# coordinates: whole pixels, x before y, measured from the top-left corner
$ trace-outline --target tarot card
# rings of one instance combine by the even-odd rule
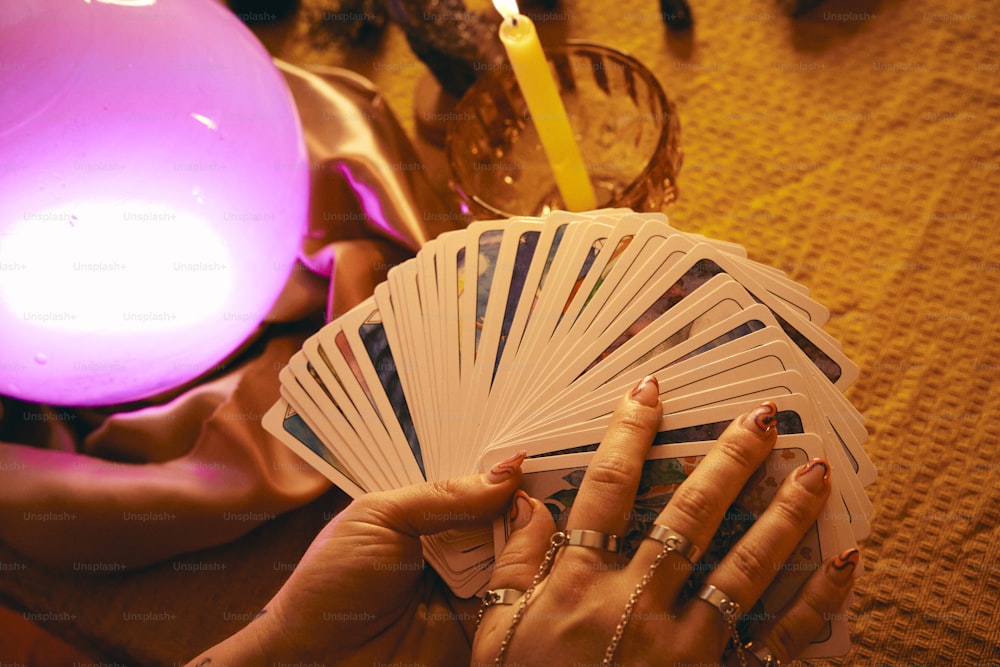
[[[551,269],[545,292],[541,294],[525,332],[522,348],[525,354],[532,354],[545,346],[567,311],[571,301],[589,274],[614,228],[603,224],[592,223],[571,227],[562,244],[558,256]]]
[[[442,564],[447,568],[449,576],[453,578],[462,578],[468,574],[470,568],[475,568],[485,561],[493,558],[495,553],[491,526],[483,525],[449,529],[443,532],[428,536],[428,540],[439,555]],[[457,512],[454,521],[458,524],[467,521],[465,513]]]
[[[504,355],[498,367],[494,383],[500,391],[491,401],[499,401],[501,405],[508,397],[507,393],[513,381],[532,369],[533,365],[527,362],[526,346],[535,327],[534,319],[538,315],[542,305],[552,300],[546,297],[560,279],[559,268],[567,262],[564,253],[567,248],[571,248],[585,226],[571,227],[563,215],[545,222],[534,256],[534,260],[525,279],[521,300],[514,313],[505,343]]]
[[[436,469],[440,463],[448,458],[434,455],[437,443],[430,444],[432,439],[430,429],[426,423],[428,415],[415,408],[415,399],[421,395],[419,376],[425,372],[427,360],[414,354],[407,354],[407,347],[400,335],[398,324],[404,317],[396,312],[396,304],[387,282],[383,282],[375,288],[373,297],[377,311],[381,316],[381,333],[368,325],[366,343],[366,349],[371,345],[378,346],[379,364],[376,364],[376,372],[392,404],[395,415],[411,448],[415,441],[419,450],[425,478],[438,480],[443,474],[446,478],[449,473]],[[394,370],[396,374],[395,380],[391,375]]]
[[[471,445],[469,452],[473,455],[462,465],[472,465],[480,448],[489,438],[485,416],[499,362],[504,352],[505,341],[530,268],[541,232],[541,225],[533,220],[509,222],[496,257],[496,265],[491,274],[492,285],[488,287],[491,295],[483,308],[477,304],[477,334],[479,338],[472,381],[465,397],[476,417],[476,432],[469,432],[465,438]]]
[[[641,285],[654,279],[655,273],[681,262],[691,244],[683,235],[668,232],[659,225],[651,226],[647,225],[640,230],[621,257],[588,295],[588,299],[565,335],[565,339],[574,340],[586,339],[595,319],[599,317],[609,318],[618,313],[620,309],[608,316],[608,309],[615,307],[608,303],[625,290],[624,283],[637,283]]]
[[[801,374],[795,371],[784,371],[759,378],[752,378],[723,386],[679,396],[674,396],[663,402],[663,414],[673,414],[707,406],[751,400],[762,401],[795,393],[805,393],[807,385]],[[529,439],[521,437],[501,440],[505,446],[518,445],[522,448],[531,446],[533,451],[555,438],[569,436],[578,431],[586,431],[593,427],[600,428],[607,428],[612,413],[605,413],[587,422],[556,430],[548,430]]]
[[[640,216],[626,216],[619,221],[610,232],[599,253],[594,258],[586,271],[581,271],[571,293],[563,314],[551,337],[558,340],[564,338],[577,318],[581,310],[589,301],[595,290],[606,280],[608,275],[625,255],[632,242],[643,227],[648,226],[648,222]]]
[[[776,327],[763,327],[754,317],[764,318],[770,313],[764,306],[755,306],[698,336],[687,340],[659,355],[655,362],[643,368],[621,372],[599,388],[583,392],[588,398],[582,399],[560,414],[568,415],[567,424],[579,423],[584,414],[590,419],[599,414],[608,414],[623,394],[634,386],[638,378],[653,374],[660,380],[661,396],[666,399],[670,391],[674,396],[695,392],[712,384],[712,369],[726,366],[742,356],[765,355],[770,346],[775,344],[794,349]],[[776,372],[795,368],[779,357],[767,366]],[[701,368],[706,377],[704,383],[696,379],[689,384],[687,378],[697,378]],[[758,376],[748,373],[742,379],[750,379]]]
[[[809,297],[811,292],[808,287],[789,278],[786,272],[780,269],[745,257],[742,262],[743,268],[753,274],[757,281],[763,285],[768,286],[771,281],[779,281],[783,288],[797,292],[805,297]],[[818,320],[812,322],[818,326],[822,326],[827,322]]]
[[[557,223],[547,220],[543,225],[539,236],[534,243],[533,257],[520,290],[521,295],[503,339],[503,353],[498,355],[498,361],[488,404],[481,422],[486,425],[486,433],[495,431],[495,422],[503,412],[511,392],[518,389],[517,379],[526,366],[530,366],[530,361],[519,353],[522,338],[533,309],[544,289],[552,263],[561,245],[568,226],[566,222]]]
[[[856,460],[851,450],[860,446],[860,441],[852,441],[850,446],[844,436],[846,429],[838,428],[845,412],[854,410],[850,403],[830,385],[799,349],[784,340],[776,340],[738,355],[712,361],[712,357],[725,350],[725,346],[715,351],[673,366],[667,380],[661,384],[661,396],[666,399],[669,387],[689,376],[695,380],[684,387],[690,392],[702,387],[723,386],[722,378],[708,375],[715,368],[721,368],[745,359],[767,358],[769,365],[756,364],[743,366],[748,372],[744,373],[745,378],[760,377],[766,374],[766,367],[776,372],[783,370],[796,370],[805,378],[808,388],[807,393],[816,405],[817,413],[825,418],[826,423],[821,425],[823,439],[830,459],[840,474],[851,469],[855,474],[844,475],[843,493],[853,495],[853,499],[848,498],[847,503],[858,519],[852,522],[857,539],[861,540],[869,528],[867,518],[871,513],[872,508],[863,484],[856,474],[859,466],[872,466],[864,451]],[[848,440],[854,435],[846,433]],[[699,373],[707,376],[698,379]]]
[[[664,257],[656,257],[644,264],[649,270],[631,268],[630,274],[626,281],[601,304],[595,297],[592,307],[599,304],[600,310],[589,316],[581,316],[580,321],[587,324],[585,331],[575,330],[576,338],[595,351],[582,354],[592,360],[600,353],[601,358],[606,357],[627,341],[666,313],[710,279],[712,275],[702,270],[697,264],[691,265],[689,253],[681,251],[688,242],[679,236],[673,238],[664,247],[672,247],[678,250]]]
[[[458,304],[460,377],[463,390],[470,385],[481,335],[482,325],[492,293],[492,282],[497,266],[501,246],[505,233],[507,222],[502,220],[474,222],[466,230],[465,260],[466,280]]]
[[[708,280],[688,296],[672,305],[664,304],[666,310],[648,325],[642,324],[622,333],[612,341],[609,335],[603,340],[576,342],[560,360],[561,370],[553,372],[552,387],[566,387],[578,378],[602,366],[623,370],[640,365],[664,351],[755,305],[753,299],[741,286],[726,275],[718,275]]]
[[[461,456],[461,466],[470,465],[475,462],[474,438],[482,420],[482,410],[489,388],[482,367],[493,364],[496,358],[495,349],[487,347],[486,362],[480,364],[479,351],[487,316],[499,318],[499,307],[506,303],[508,282],[515,258],[510,251],[517,249],[517,242],[527,229],[525,223],[504,221],[476,222],[467,229],[468,240],[466,248],[467,266],[471,289],[465,290],[461,307],[463,324],[461,328],[462,396],[469,417],[462,422],[457,440],[466,445],[465,453],[472,452],[467,456]],[[528,223],[533,230],[538,231],[538,225]],[[491,334],[497,333],[499,328],[493,327]],[[495,338],[491,335],[490,342],[495,342]]]
[[[389,346],[381,313],[372,297],[339,318],[343,328],[343,334],[357,361],[357,368],[367,389],[366,396],[390,438],[390,445],[399,457],[401,465],[401,477],[413,483],[427,480],[421,446],[400,381],[392,350]]]
[[[877,472],[863,445],[867,438],[867,432],[863,424],[863,416],[843,395],[826,383],[813,381],[815,399],[822,407],[830,422],[832,428],[845,447],[847,457],[856,473],[859,481],[863,487],[871,485],[877,479]],[[862,491],[864,501],[870,503],[867,495]]]
[[[504,237],[508,240],[501,249],[498,264],[499,277],[495,277],[492,289],[497,298],[490,300],[484,320],[481,341],[485,349],[492,352],[485,354],[480,364],[485,370],[481,372],[488,377],[488,382],[491,392],[496,376],[497,370],[504,353],[518,305],[525,294],[525,289],[543,230],[541,224],[534,220],[518,220],[509,224],[510,235]]]
[[[506,233],[512,231],[510,223],[505,220],[474,223],[467,229],[468,240],[465,254],[475,263],[470,265],[470,275],[475,279],[475,289],[469,291],[474,312],[474,325],[463,329],[462,354],[463,364],[468,360],[469,364],[463,371],[463,377],[468,377],[478,358],[478,352],[489,304],[493,297],[502,297],[498,290],[494,290],[493,282],[499,266],[501,249]],[[469,308],[471,302],[467,301],[463,306],[463,315]],[[466,348],[472,352],[466,353]],[[505,273],[501,268],[500,273]]]
[[[531,391],[536,395],[544,395],[553,384],[553,368],[559,367],[559,376],[566,376],[567,369],[554,362],[551,358],[564,359],[573,355],[568,351],[579,345],[579,341],[584,334],[579,333],[593,317],[592,313],[601,310],[608,294],[613,292],[616,284],[621,278],[628,267],[627,264],[635,253],[655,244],[649,240],[648,233],[643,237],[636,237],[629,245],[621,257],[610,270],[604,272],[597,287],[591,289],[588,298],[576,319],[560,340],[549,340],[552,351],[538,352],[528,358],[534,360],[535,372],[521,379],[521,387],[531,387]],[[662,243],[657,245],[657,251],[666,256],[672,255],[671,238],[664,238]],[[518,419],[519,412],[517,408],[508,406],[506,413],[510,420]],[[672,237],[679,243],[684,243],[679,234]],[[648,228],[644,227],[639,231],[648,232]],[[540,363],[539,359],[550,359]],[[643,244],[637,249],[636,244]]]
[[[372,458],[364,455],[364,450],[359,439],[339,410],[322,411],[309,393],[316,388],[316,382],[306,368],[308,364],[301,352],[293,356],[289,363],[279,374],[282,394],[322,443],[343,472],[360,486],[370,491],[375,491],[393,488],[392,483],[379,471]],[[296,376],[296,369],[306,376],[301,380]]]
[[[420,256],[391,269],[387,277],[391,305],[394,315],[394,326],[386,329],[402,381],[405,376],[404,390],[425,456],[431,478],[436,478],[439,473],[438,465],[442,458],[440,431],[436,401],[435,368],[426,329],[423,325],[423,294],[420,288]],[[376,300],[381,296],[376,289]]]
[[[433,244],[426,245],[417,255],[418,272],[417,287],[419,293],[420,319],[423,323],[424,340],[426,344],[424,350],[428,357],[429,385],[424,387],[427,393],[424,399],[427,414],[436,422],[437,446],[440,451],[446,451],[449,443],[446,423],[452,406],[448,401],[451,397],[451,391],[446,382],[446,355],[453,354],[454,350],[447,349],[443,342],[444,332],[444,312],[441,302],[441,292],[438,285],[441,279],[443,259],[438,256],[443,250],[444,240],[463,232],[456,231],[439,236]]]
[[[696,243],[708,243],[722,251],[743,258],[747,258],[747,251],[743,246],[737,243],[724,240],[711,238],[697,233],[689,232],[672,226],[667,215],[661,212],[637,213],[633,212],[633,216],[648,222],[652,225],[657,225],[683,235]],[[764,267],[782,275],[785,273],[776,268]]]
[[[456,556],[457,548],[450,545],[440,546],[437,542],[435,535],[421,537],[423,556],[424,560],[437,572],[457,597],[469,598],[477,594],[488,580],[489,572],[493,565],[494,557],[492,549],[483,551],[484,558],[474,566],[461,570],[454,569],[448,562]]]
[[[448,545],[442,546],[437,545],[436,535],[421,537],[425,558],[442,578],[457,597],[466,599],[481,595],[485,592],[494,563],[495,558],[491,539],[488,548],[484,548],[476,553],[483,558],[464,570],[457,570],[450,563],[456,556],[456,547]]]
[[[815,404],[799,392],[790,397],[794,389],[801,389],[805,383],[801,378],[782,373],[781,376],[769,376],[767,380],[754,379],[745,383],[736,383],[725,387],[725,391],[696,392],[664,403],[663,410],[665,417],[720,405],[732,410],[737,405],[752,403],[751,408],[766,400],[774,400],[781,407],[789,400],[800,420],[808,419],[812,434],[820,432],[820,423],[815,413]],[[521,450],[527,450],[529,458],[567,451],[600,442],[608,426],[610,415],[568,428],[536,434],[529,440],[520,438],[502,439],[492,444],[484,451],[483,458],[501,460]],[[730,420],[740,413],[729,415]],[[803,432],[798,426],[794,432]]]
[[[605,244],[611,228],[596,223],[572,228],[563,242],[558,261],[553,264],[545,291],[535,308],[525,332],[518,353],[528,359],[540,360],[555,354],[559,347],[559,342],[552,339],[552,332],[559,323],[578,286],[584,281]],[[537,362],[528,366],[518,377],[518,386],[538,388],[542,385],[540,367],[544,365]],[[523,392],[518,392],[518,397],[523,397]]]
[[[566,231],[545,278],[544,289],[537,292],[519,347],[519,354],[530,355],[546,343],[562,317],[576,287],[586,276],[604,245],[613,226],[590,222],[585,224],[570,225]]]
[[[626,357],[609,357],[576,379],[561,395],[567,406],[573,406],[600,387],[604,396],[614,396],[614,401],[641,378],[650,375],[665,377],[674,372],[669,368],[674,364],[698,356],[765,329],[772,329],[774,333],[768,335],[767,340],[782,337],[771,312],[763,305],[754,305],[716,323],[708,325],[680,340],[676,340],[672,345],[659,345],[656,353],[631,364]],[[746,342],[747,347],[755,343]],[[685,324],[681,318],[680,323]]]
[[[441,329],[443,355],[441,359],[443,374],[439,378],[442,384],[443,411],[437,416],[441,422],[442,446],[444,451],[452,451],[461,446],[456,434],[465,424],[469,416],[467,410],[461,409],[463,353],[460,343],[463,316],[467,311],[462,310],[468,279],[466,249],[467,234],[462,234],[443,238],[438,254],[439,279],[437,284],[439,304],[438,316]]]
[[[723,252],[710,243],[696,243],[689,237],[684,238],[688,243],[687,252],[698,254],[698,261],[711,260],[715,265],[714,272],[727,271],[741,283],[747,280],[757,285],[760,300],[765,300],[765,294],[769,294],[818,327],[829,319],[829,310],[810,298],[806,290],[792,281],[782,272],[774,269],[767,271],[760,269],[761,265],[751,260]],[[655,257],[650,257],[643,266],[632,269],[633,277],[623,285],[623,292],[630,293],[638,291],[641,285],[635,279],[656,272]],[[703,271],[714,271],[712,266],[704,266]]]
[[[615,305],[608,308],[587,332],[588,337],[601,336],[606,341],[611,335],[606,331],[617,332],[633,330],[650,321],[666,300],[681,298],[713,275],[724,272],[732,276],[757,300],[769,307],[780,325],[791,338],[839,389],[846,389],[857,377],[858,369],[836,345],[830,345],[819,328],[804,319],[784,301],[776,298],[737,266],[732,258],[716,251],[707,245],[699,245],[685,257],[684,262],[659,276],[632,298],[625,295],[617,297]]]
[[[297,391],[294,391],[284,384],[279,387],[279,397],[287,403],[289,409],[295,416],[284,425],[294,430],[298,421],[298,433],[300,441],[307,442],[308,447],[329,465],[333,465],[338,471],[358,486],[369,492],[377,487],[369,484],[363,476],[359,476],[356,471],[350,469],[349,465],[338,456],[334,448],[328,446],[327,436],[310,416],[303,407],[304,403],[299,402],[303,394],[301,388],[292,378],[292,384]]]
[[[676,306],[668,316],[663,316],[636,336],[620,346],[610,345],[604,353],[619,357],[613,360],[600,353],[600,344],[596,347],[585,342],[570,347],[550,372],[547,383],[535,383],[536,392],[553,397],[547,401],[543,400],[514,416],[511,421],[520,424],[519,432],[529,428],[543,415],[548,422],[562,412],[561,407],[569,403],[568,386],[602,363],[613,364],[624,368],[636,365],[674,346],[716,323],[738,314],[754,303],[751,297],[737,283],[727,276],[719,275],[706,282],[702,289]]]
[[[342,382],[342,387],[354,408],[360,422],[353,424],[359,435],[367,431],[369,435],[368,446],[377,448],[386,462],[384,472],[400,481],[400,486],[423,481],[423,476],[399,423],[395,421],[394,413],[358,330],[366,321],[377,317],[373,299],[370,298],[334,322],[336,326],[327,325],[317,333],[319,343],[326,352],[330,368]],[[391,373],[392,365],[384,359],[379,359],[384,377]]]
[[[551,374],[555,358],[561,359],[566,353],[566,346],[573,346],[574,340],[566,336],[576,321],[580,311],[587,304],[597,288],[604,282],[619,260],[623,258],[636,235],[646,222],[639,216],[628,216],[617,224],[599,252],[589,263],[585,262],[570,293],[570,297],[559,322],[549,338],[549,345],[555,348],[555,355],[536,355],[542,367],[537,374],[544,379]]]
[[[702,359],[715,352],[727,353],[726,346],[674,365],[669,373],[659,380],[660,398],[665,401],[677,397],[789,370],[790,366],[781,357],[794,355],[791,345],[780,339],[761,346],[726,355],[713,361]],[[540,437],[546,433],[571,428],[601,417],[609,417],[625,390],[607,393],[594,391],[590,400],[577,404],[572,412],[563,412],[528,432],[516,435],[525,439]]]
[[[354,480],[344,473],[340,463],[329,455],[329,451],[322,445],[319,438],[301,418],[285,399],[281,398],[267,411],[262,419],[262,424],[265,429],[324,475],[333,483],[354,499],[366,494],[366,490],[359,486]]]
[[[770,344],[781,342],[784,351],[775,357],[785,370],[796,370],[806,383],[804,391],[809,395],[817,416],[824,416],[816,423],[815,432],[822,436],[827,455],[834,467],[835,475],[842,481],[837,485],[843,495],[844,511],[852,517],[851,525],[857,539],[864,539],[871,529],[868,520],[872,510],[871,503],[862,485],[856,475],[847,473],[856,469],[852,464],[852,457],[843,437],[836,431],[832,415],[837,415],[824,409],[823,405],[817,402],[817,397],[826,391],[844,400],[800,350],[788,344],[783,336]],[[694,358],[707,369],[713,357],[725,350],[725,345],[716,350]],[[749,342],[752,337],[776,333],[771,329],[754,333],[742,339]],[[668,369],[675,374],[683,367],[683,362]],[[861,459],[870,465],[870,461],[861,449]],[[769,346],[764,345],[754,351],[759,354]],[[714,391],[722,391],[725,387],[720,383]],[[667,373],[659,373],[665,377],[673,377]],[[860,442],[855,445],[860,449]]]
[[[319,410],[336,429],[337,435],[346,447],[356,450],[360,456],[372,459],[367,468],[372,475],[379,478],[380,488],[395,488],[404,483],[397,473],[399,466],[397,456],[388,451],[388,445],[379,446],[375,443],[388,443],[388,436],[374,420],[366,420],[348,392],[349,388],[357,390],[356,379],[349,367],[354,362],[353,355],[348,359],[343,358],[341,350],[335,347],[333,353],[328,354],[317,333],[304,342],[302,352],[305,359],[305,368],[299,367],[298,355],[293,355],[289,365],[297,380],[304,388]],[[338,326],[326,326],[322,332],[332,335],[334,340],[342,336]],[[362,410],[366,415],[369,410],[363,405]],[[345,341],[344,348],[350,353]]]

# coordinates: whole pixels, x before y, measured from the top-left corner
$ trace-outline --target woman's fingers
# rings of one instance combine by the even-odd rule
[[[552,517],[541,502],[528,496],[523,490],[519,490],[514,497],[510,519],[512,530],[502,552],[495,561],[489,584],[489,589],[506,588],[526,590],[537,572],[550,543],[551,536],[556,530]]]
[[[449,480],[424,483],[366,495],[354,501],[327,525],[316,541],[322,542],[335,536],[342,542],[357,542],[362,553],[374,561],[413,563],[414,579],[421,569],[416,564],[424,562],[420,537],[451,529],[469,528],[488,524],[508,508],[512,497],[521,482],[521,466],[526,454],[521,451],[506,460],[499,462],[485,473]]]
[[[526,453],[519,452],[480,475],[473,475],[451,480],[425,483],[367,495],[357,499],[330,521],[313,543],[273,603],[286,609],[283,613],[292,619],[304,612],[296,608],[300,599],[309,597],[317,591],[336,591],[340,600],[354,601],[355,608],[373,614],[372,618],[389,618],[400,614],[399,600],[413,598],[426,575],[422,536],[449,530],[484,527],[507,509],[521,481],[521,465]],[[347,632],[342,641],[364,640],[364,636]]]
[[[608,429],[587,469],[567,520],[566,531],[572,535],[600,540],[601,535],[621,535],[628,523],[646,454],[662,417],[658,383],[654,377],[650,376],[641,381],[619,402]],[[555,524],[541,503],[532,501],[532,518],[511,536],[497,562],[489,588],[495,591],[512,588],[519,591],[529,588],[550,546]],[[569,585],[555,589],[555,579],[548,578],[540,583],[533,595],[556,595],[563,601],[588,589],[581,585],[580,575],[587,581],[597,570],[592,567],[618,555],[611,550],[581,546],[567,546],[559,551],[559,563],[552,571],[552,576]],[[505,612],[495,608],[496,604],[486,608],[476,640],[473,664],[485,651],[486,644],[503,638],[518,608],[518,599],[512,599],[510,606],[504,605]],[[568,603],[566,615],[570,617],[579,610]]]
[[[739,605],[742,610],[749,610],[767,588],[809,528],[815,523],[829,495],[830,489],[829,479],[830,465],[823,459],[814,459],[789,474],[771,503],[746,533],[725,556],[706,581]],[[728,635],[729,629],[718,609],[702,600],[695,599],[688,603],[691,618],[714,625],[723,641]]]
[[[567,522],[567,530],[589,530],[622,535],[632,509],[646,454],[662,417],[658,384],[654,376],[646,377],[626,396],[619,402],[605,436],[588,466]]]
[[[769,654],[781,662],[786,663],[796,658],[823,629],[834,615],[840,613],[854,583],[856,569],[860,559],[860,553],[857,548],[852,548],[828,560],[812,574],[793,599],[781,612],[776,620],[764,627],[753,641],[751,649],[760,659]],[[729,663],[738,665],[738,660],[734,657]]]
[[[695,470],[680,486],[656,521],[691,541],[700,553],[706,548],[717,530],[726,512],[749,478],[767,457],[775,444],[777,407],[769,401],[733,421]],[[667,605],[672,604],[690,571],[677,555],[671,555],[672,562],[664,562],[662,568],[667,572],[656,577],[649,583],[650,598]],[[641,544],[630,566],[637,574],[645,570],[663,548],[661,542],[647,538]]]
[[[486,638],[496,631],[505,631],[521,594],[529,588],[543,560],[550,543],[550,539],[556,528],[551,516],[541,501],[530,498],[522,489],[515,494],[509,519],[511,532],[502,552],[495,560],[486,595],[487,604],[481,622],[481,631]]]
[[[852,548],[829,560],[809,578],[796,597],[785,609],[774,624],[767,629],[762,643],[780,660],[789,661],[800,654],[830,620],[833,615],[839,613],[852,587],[856,568],[860,560],[860,553],[857,548]]]

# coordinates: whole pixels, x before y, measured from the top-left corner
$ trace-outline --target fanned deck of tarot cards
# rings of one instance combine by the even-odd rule
[[[664,416],[648,459],[624,549],[633,552],[660,510],[732,419],[768,399],[777,403],[779,436],[773,453],[743,489],[692,579],[702,579],[763,511],[785,475],[818,455],[831,460],[833,493],[825,511],[747,619],[766,619],[778,611],[822,560],[851,547],[868,535],[871,505],[864,488],[875,480],[875,468],[861,446],[867,436],[862,417],[842,395],[859,373],[835,339],[821,329],[829,312],[781,271],[749,259],[741,246],[675,230],[664,215],[609,209],[583,213],[552,212],[544,217],[478,222],[428,243],[414,258],[393,268],[373,296],[311,336],[280,374],[282,399],[265,415],[264,426],[351,496],[480,471],[520,449],[527,450],[524,487],[529,494],[544,501],[561,527],[618,399],[642,377],[653,373],[659,380]],[[467,598],[484,590],[494,557],[504,545],[510,528],[505,517],[491,529],[447,531],[424,540],[426,559],[457,594]],[[850,644],[843,615],[834,617],[803,657],[840,656]]]

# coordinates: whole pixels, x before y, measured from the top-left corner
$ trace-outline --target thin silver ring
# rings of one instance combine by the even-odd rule
[[[676,553],[693,564],[698,562],[702,554],[702,550],[694,544],[691,540],[668,527],[662,524],[654,523],[647,536],[649,538],[657,541],[665,545],[668,551]]]
[[[619,551],[619,539],[617,535],[592,530],[580,529],[566,531],[566,546],[578,546],[601,550],[616,553]]]

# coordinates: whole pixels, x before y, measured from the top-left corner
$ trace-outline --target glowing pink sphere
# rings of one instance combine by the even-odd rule
[[[305,224],[308,202],[308,165],[300,124],[290,93],[266,51],[236,17],[212,0],[34,0],[6,4],[0,15],[0,394],[58,405],[109,405],[145,398],[186,383],[218,364],[244,342],[271,309],[295,261]]]

